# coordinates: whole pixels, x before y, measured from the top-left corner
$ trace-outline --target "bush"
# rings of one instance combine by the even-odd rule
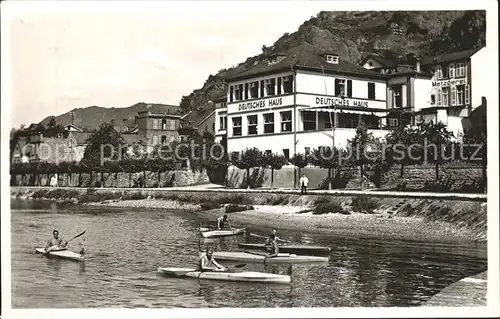
[[[230,204],[225,207],[225,213],[230,213],[244,211],[249,210],[253,210],[254,208],[253,206],[249,205],[238,205]]]
[[[123,201],[124,200],[133,200],[146,199],[147,197],[147,195],[140,192],[135,192],[131,193],[126,193],[121,197]]]
[[[223,206],[219,203],[207,202],[208,203],[204,203],[200,204],[201,210],[205,211],[208,210],[217,209],[222,207]]]
[[[373,213],[374,209],[378,208],[378,203],[374,200],[366,196],[358,196],[352,198],[352,202],[351,204],[353,211],[362,212]]]
[[[314,215],[318,215],[332,213],[345,213],[344,210],[340,204],[332,202],[328,202],[330,203],[320,203],[315,205],[313,212]]]
[[[432,192],[450,192],[453,187],[455,183],[454,179],[450,177],[440,177],[438,181],[426,181],[424,184],[423,190],[425,191]]]

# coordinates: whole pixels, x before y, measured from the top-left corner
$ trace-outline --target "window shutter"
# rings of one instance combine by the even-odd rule
[[[450,64],[449,67],[449,78],[454,78],[455,76],[455,64]]]
[[[348,98],[352,97],[352,80],[347,80],[347,97],[350,97]]]
[[[387,99],[387,103],[388,109],[394,108],[393,107],[393,91],[389,88],[387,88],[387,96],[386,94]]]
[[[468,62],[465,62],[464,65],[464,75],[466,82],[467,80],[467,76]]]
[[[264,82],[262,79],[260,82],[260,97],[264,97]]]
[[[464,94],[465,92],[465,103],[466,105],[470,104],[470,86],[467,84],[466,83],[464,91],[465,90]]]
[[[451,87],[450,93],[451,95],[451,106],[455,106],[456,104],[456,87]]]
[[[406,107],[408,106],[407,99],[407,87],[406,85],[402,85],[401,88],[401,107]]]
[[[335,96],[339,95],[338,88],[339,88],[338,83],[338,79],[335,79],[334,82],[334,94]]]
[[[280,77],[278,78],[277,89],[277,93],[278,95],[282,94],[282,83],[283,79]]]
[[[234,96],[234,87],[232,86],[230,86],[230,102],[233,102]]]
[[[442,106],[442,101],[443,97],[442,95],[442,91],[439,87],[437,90],[437,106]]]
[[[244,98],[247,99],[248,99],[248,92],[249,84],[247,83],[245,83],[245,91]]]

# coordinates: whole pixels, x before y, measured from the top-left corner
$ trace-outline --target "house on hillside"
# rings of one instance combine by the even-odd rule
[[[307,43],[303,43],[285,53],[279,53],[243,72],[228,79],[227,107],[217,109],[217,115],[227,114],[227,147],[229,152],[255,147],[270,152],[282,154],[288,157],[298,153],[308,153],[316,147],[333,144],[338,147],[344,147],[349,139],[354,137],[359,121],[364,121],[375,137],[383,137],[389,132],[385,129],[388,110],[386,106],[387,82],[388,76],[362,67],[333,52],[321,50]],[[215,127],[224,127],[224,120],[218,120]],[[335,123],[335,133],[332,132],[332,123]]]
[[[92,133],[90,132],[69,132],[65,145],[65,157],[67,161],[73,161],[80,162],[84,155],[85,149],[87,145],[87,140]]]
[[[457,137],[463,133],[463,119],[468,117],[475,108],[482,104],[482,98],[487,95],[481,82],[489,76],[489,70],[486,47],[455,52],[434,56],[415,58],[413,62],[404,65],[399,61],[392,61],[372,55],[368,56],[360,62],[365,68],[378,71],[382,74],[387,74],[387,68],[391,69],[389,75],[387,96],[388,108],[394,111],[388,119],[389,126],[397,126],[399,122],[416,124],[421,121],[426,122],[440,122],[446,124],[448,128]]]
[[[147,110],[139,112],[137,118],[137,134],[143,138],[147,146],[149,152],[157,146],[179,140],[180,138],[178,131],[179,127],[180,127],[181,115],[171,113],[169,108],[165,112],[151,108]]]
[[[69,132],[81,132],[86,131],[82,128],[72,124],[67,124],[69,125],[64,126],[64,129]]]

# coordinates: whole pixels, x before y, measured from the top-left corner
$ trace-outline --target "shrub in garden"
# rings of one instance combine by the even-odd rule
[[[315,206],[313,212],[314,215],[318,215],[332,213],[340,213],[344,214],[345,212],[341,205],[337,203],[333,202],[321,202],[323,203],[315,204]]]
[[[357,196],[352,198],[352,202],[351,205],[353,210],[358,212],[362,212],[373,213],[374,209],[378,208],[379,204],[378,206],[378,202],[369,197],[365,196]]]
[[[219,203],[208,202],[200,204],[201,210],[205,211],[208,210],[217,209],[222,207],[223,206]]]
[[[225,213],[230,213],[244,211],[248,210],[252,210],[255,208],[251,205],[238,205],[230,204],[225,207]]]

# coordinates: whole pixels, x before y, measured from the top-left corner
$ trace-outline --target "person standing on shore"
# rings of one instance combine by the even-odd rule
[[[301,194],[306,194],[306,192],[309,180],[305,174],[302,174],[302,176],[299,181],[301,186]]]

